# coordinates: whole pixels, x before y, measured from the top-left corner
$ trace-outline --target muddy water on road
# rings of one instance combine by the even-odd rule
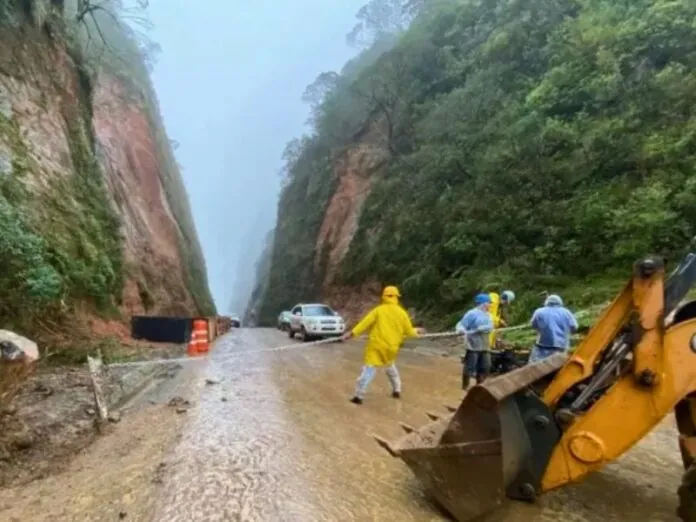
[[[391,398],[386,376],[377,376],[363,406],[348,403],[361,362],[361,350],[358,344],[300,348],[284,352],[247,353],[209,364],[209,377],[220,380],[219,384],[206,386],[171,463],[172,474],[157,507],[156,521],[435,521],[448,519],[423,497],[419,484],[405,465],[379,448],[370,435],[376,433],[389,439],[400,436],[399,420],[417,426],[427,422],[426,411],[444,411],[442,404],[456,404],[460,398],[460,366],[456,361],[403,351],[399,362],[405,393],[400,402]],[[536,507],[516,504],[489,516],[488,521],[666,521],[674,521],[675,493],[681,472],[673,427],[667,423],[618,464],[582,484],[547,495]],[[287,343],[287,338],[273,330],[236,330],[218,342],[215,355],[267,348]]]

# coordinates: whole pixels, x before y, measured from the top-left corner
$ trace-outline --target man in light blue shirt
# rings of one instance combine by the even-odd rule
[[[538,332],[537,340],[530,354],[529,363],[535,362],[556,353],[565,352],[570,347],[570,334],[578,330],[578,324],[576,318],[568,309],[563,306],[563,302],[560,296],[553,294],[548,296],[543,307],[536,309],[531,320],[531,327]]]
[[[456,326],[456,332],[466,335],[466,340],[468,345],[466,353],[462,360],[463,364],[462,385],[464,390],[485,380],[489,376],[491,365],[489,339],[490,332],[494,329],[493,320],[489,311],[491,299],[488,294],[480,293],[475,298],[475,307],[466,312]]]

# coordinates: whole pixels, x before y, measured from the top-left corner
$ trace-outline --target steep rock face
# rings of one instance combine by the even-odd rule
[[[191,315],[215,312],[205,278],[205,267],[180,177],[170,150],[162,151],[162,128],[156,111],[146,109],[146,94],[128,92],[122,81],[104,68],[98,75],[88,75],[58,34],[20,18],[20,22],[3,26],[0,32],[0,207],[0,232],[10,238],[25,234],[28,242],[17,241],[16,251],[0,248],[0,263],[5,271],[13,273],[17,281],[0,283],[0,299],[12,305],[0,307],[0,320],[20,331],[44,327],[47,318],[87,316],[95,324],[118,308],[122,319],[141,312],[171,315]]]
[[[247,307],[247,318],[253,310],[261,325],[274,325],[278,314],[299,302],[322,301],[337,309],[349,322],[354,320],[376,302],[382,285],[378,280],[367,278],[357,283],[346,284],[343,272],[347,255],[359,226],[360,219],[367,199],[375,182],[379,179],[391,155],[388,144],[388,131],[385,119],[377,118],[368,122],[353,136],[354,140],[350,145],[339,151],[323,149],[326,155],[315,169],[300,181],[289,184],[280,195],[278,224],[269,239],[257,265],[255,287]]]
[[[375,299],[379,295],[380,285],[377,281],[367,281],[358,286],[347,286],[340,283],[340,266],[358,229],[360,215],[374,181],[381,167],[386,164],[390,156],[382,126],[374,123],[359,139],[354,146],[350,147],[336,160],[334,169],[338,182],[337,188],[328,202],[315,247],[315,271],[323,276],[321,287],[321,299],[327,302],[340,311],[350,321],[355,320]]]
[[[99,78],[94,95],[94,127],[102,152],[102,164],[106,173],[107,186],[120,216],[123,229],[125,262],[129,269],[123,296],[123,308],[130,313],[143,313],[192,315],[197,313],[196,306],[186,285],[179,244],[180,231],[169,204],[162,181],[162,166],[159,161],[152,129],[142,107],[130,100],[118,80],[105,74]]]

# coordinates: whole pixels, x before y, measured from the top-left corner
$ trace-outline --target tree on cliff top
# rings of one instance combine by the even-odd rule
[[[356,15],[358,21],[346,37],[347,44],[363,49],[371,47],[377,41],[386,36],[404,31],[425,4],[425,0],[371,0],[361,8]]]

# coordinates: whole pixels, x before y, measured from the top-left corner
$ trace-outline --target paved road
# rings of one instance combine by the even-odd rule
[[[460,367],[457,361],[405,351],[400,355],[400,367],[404,383],[404,396],[401,402],[390,398],[387,377],[379,375],[362,407],[348,403],[361,363],[361,349],[358,343],[303,347],[286,351],[248,353],[288,343],[287,337],[273,330],[241,329],[219,340],[214,350],[214,357],[240,352],[239,356],[210,362],[204,372],[221,384],[204,386],[182,438],[170,461],[170,474],[156,509],[156,522],[235,521],[434,521],[447,519],[424,498],[418,484],[404,464],[388,456],[370,437],[373,432],[391,439],[401,435],[398,420],[417,426],[427,422],[425,413],[459,401]],[[561,520],[572,522],[623,520],[674,521],[675,491],[681,472],[672,425],[665,425],[620,463],[582,484],[548,496],[536,507],[519,506],[496,513],[490,520],[527,522]]]
[[[239,357],[210,363],[208,376],[221,380],[221,384],[203,388],[197,409],[191,412],[192,418],[174,459],[173,487],[169,488],[158,513],[160,521],[271,520],[296,521],[397,519],[402,520],[440,520],[439,514],[420,495],[417,485],[402,466],[380,449],[371,437],[373,431],[388,436],[400,435],[397,419],[420,425],[428,420],[424,412],[459,399],[459,364],[439,358],[410,354],[402,359],[404,400],[391,399],[386,376],[376,379],[364,405],[358,407],[348,402],[360,365],[360,348],[356,345],[324,345],[281,352],[242,353]],[[237,330],[219,342],[215,349],[216,355],[266,348],[288,343],[287,337],[274,330]]]

